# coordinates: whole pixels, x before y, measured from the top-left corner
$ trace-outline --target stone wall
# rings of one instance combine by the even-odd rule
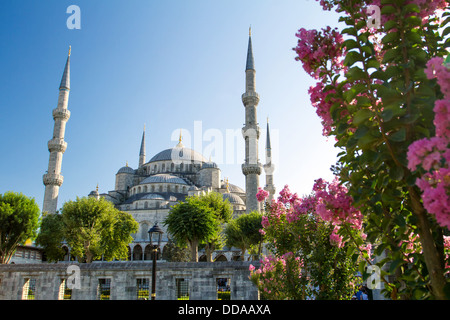
[[[110,279],[110,300],[137,300],[137,279],[149,279],[151,289],[152,269],[152,261],[146,261],[138,262],[96,262],[89,264],[67,263],[53,263],[0,265],[0,300],[20,300],[26,297],[27,279],[31,279],[34,286],[33,298],[37,300],[57,300],[63,298],[61,286],[63,278],[68,282],[77,277],[79,288],[72,289],[71,300],[99,300],[98,291],[100,279]],[[258,300],[258,290],[249,279],[249,263],[259,266],[257,262],[251,262],[231,261],[233,262],[197,263],[189,262],[185,263],[163,262],[157,262],[156,300],[177,300],[177,279],[189,280],[189,298],[193,300],[217,300],[217,278],[229,278],[231,300]],[[70,265],[72,269],[68,269]]]

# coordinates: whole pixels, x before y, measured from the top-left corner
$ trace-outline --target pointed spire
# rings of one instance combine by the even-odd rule
[[[71,46],[69,46],[69,50],[68,55],[66,62],[65,67],[60,85],[60,89],[65,89],[70,90],[70,60],[71,50]]]
[[[145,147],[145,125],[144,123],[144,128],[142,137],[140,150],[139,157],[139,168],[143,166],[144,165],[146,160]]]
[[[269,119],[267,116],[267,125],[266,142],[266,150],[271,150],[270,134],[269,123]]]
[[[255,70],[254,65],[254,60],[252,47],[251,36],[251,26],[249,29],[249,37],[248,50],[247,57],[246,70]]]
[[[143,133],[142,137],[140,151],[140,156],[144,155],[145,157],[145,123],[144,125]]]

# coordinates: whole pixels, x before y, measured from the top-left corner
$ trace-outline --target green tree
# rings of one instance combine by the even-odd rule
[[[62,252],[60,249],[61,243],[66,242],[71,250],[71,254],[77,257],[79,262],[84,260],[88,263],[103,256],[105,260],[120,259],[126,259],[128,255],[128,245],[132,240],[131,234],[138,231],[138,223],[134,220],[130,214],[118,210],[108,201],[102,198],[98,199],[85,197],[81,198],[77,197],[76,201],[69,201],[64,203],[60,215],[46,215],[43,220],[41,231],[35,242],[43,246],[50,261],[56,261],[60,259]]]
[[[201,242],[208,245],[209,250],[212,250],[214,242],[218,240],[220,231],[220,225],[230,219],[232,211],[231,206],[227,201],[223,201],[222,195],[215,193],[210,193],[203,196],[195,196],[187,197],[185,202],[181,202],[173,206],[168,215],[164,221],[164,225],[167,226],[167,230],[171,235],[178,245],[183,246],[188,245],[191,251],[191,261],[198,261],[198,247]]]
[[[212,262],[212,253],[217,249],[221,249],[224,244],[223,230],[224,226],[232,217],[233,209],[231,205],[228,200],[224,200],[222,194],[215,192],[211,192],[207,194],[200,197],[201,201],[210,208],[212,209],[219,226],[216,230],[216,233],[201,243],[201,246],[204,246],[206,255],[207,262]]]
[[[257,251],[259,256],[263,237],[261,233],[260,233],[262,217],[261,213],[254,211],[247,214],[244,214],[235,219],[231,220],[225,228],[224,233],[225,233],[226,241],[227,246],[231,247],[233,246],[241,249],[241,258],[243,261],[244,257],[245,251],[253,247],[258,247]]]
[[[8,264],[16,250],[18,245],[22,245],[29,239],[34,239],[37,234],[37,230],[39,226],[39,208],[34,199],[27,197],[21,193],[7,192],[0,196],[0,264]]]

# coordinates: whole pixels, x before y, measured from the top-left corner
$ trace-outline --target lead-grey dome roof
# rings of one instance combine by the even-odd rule
[[[132,167],[125,166],[121,168],[120,168],[118,172],[117,173],[117,174],[122,173],[134,174],[134,169],[130,168]]]
[[[164,150],[152,157],[148,163],[158,161],[164,161],[168,160],[175,161],[187,161],[192,162],[190,161],[201,162],[207,162],[207,160],[199,153],[191,149],[184,147],[175,147],[168,149]]]
[[[244,200],[243,202],[242,198],[237,195],[230,193],[225,193],[223,194],[223,198],[224,200],[228,199],[231,204],[245,205]]]
[[[157,174],[148,177],[141,181],[140,184],[160,183],[171,183],[182,184],[187,185],[187,182],[183,179],[179,177],[169,174]]]

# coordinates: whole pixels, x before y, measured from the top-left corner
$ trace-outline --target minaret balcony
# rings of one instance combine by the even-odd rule
[[[48,150],[51,152],[60,152],[64,153],[67,147],[67,141],[66,143],[63,139],[55,138],[53,139],[48,141]]]
[[[262,171],[262,166],[259,162],[256,164],[252,164],[246,163],[242,164],[242,171],[244,175],[253,174],[255,174],[260,175]]]
[[[60,108],[55,108],[52,113],[54,120],[59,119],[64,120],[62,121],[67,121],[70,117],[70,112],[68,109]]]
[[[253,91],[249,91],[251,92],[246,92],[243,94],[242,95],[242,101],[245,106],[251,105],[249,106],[255,106],[259,104],[260,98],[258,93]]]
[[[267,175],[273,175],[273,173],[275,169],[275,165],[271,163],[266,163],[268,164],[264,164],[263,167],[266,174]]]
[[[63,183],[64,178],[62,175],[58,174],[55,174],[47,173],[43,175],[43,181],[44,185],[55,185],[60,187]]]

